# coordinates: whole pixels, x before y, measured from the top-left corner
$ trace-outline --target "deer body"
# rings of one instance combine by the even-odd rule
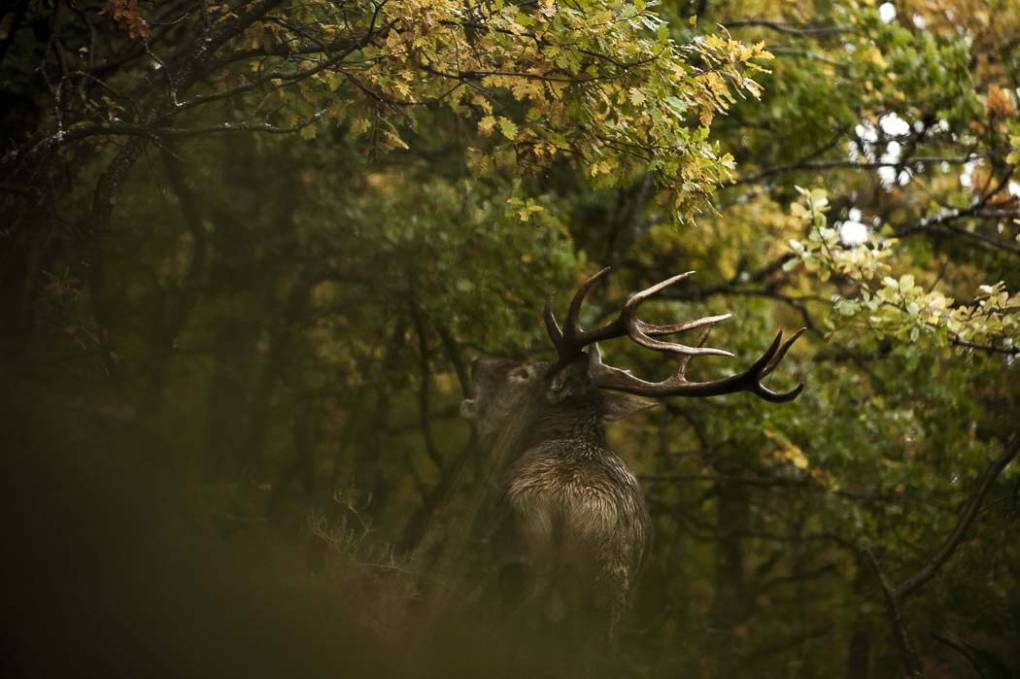
[[[593,622],[610,641],[632,594],[650,534],[650,521],[636,478],[608,445],[602,421],[620,418],[657,404],[656,399],[674,396],[703,396],[748,391],[768,401],[781,402],[795,398],[802,387],[783,393],[773,392],[759,382],[776,367],[800,332],[783,343],[781,332],[763,355],[744,372],[718,380],[694,383],[685,377],[689,360],[699,354],[731,355],[723,350],[703,347],[708,328],[729,316],[714,316],[674,325],[651,325],[637,319],[634,312],[644,299],[691,274],[682,274],[631,296],[617,319],[602,327],[586,331],[577,325],[581,304],[590,287],[609,271],[605,269],[586,281],[575,295],[562,330],[547,306],[545,314],[547,330],[559,357],[554,363],[490,358],[479,359],[472,368],[477,397],[463,402],[463,413],[474,420],[481,444],[492,451],[494,464],[507,470],[503,482],[503,500],[513,517],[516,535],[529,570],[531,598],[550,603],[561,601],[567,615]],[[603,363],[596,342],[625,336],[646,347],[683,356],[676,374],[661,382],[648,382]],[[705,329],[695,347],[657,339],[697,328]]]
[[[617,455],[603,445],[581,439],[562,439],[542,443],[526,451],[514,468],[507,485],[506,496],[535,578],[533,594],[559,596],[568,610],[607,621],[606,633],[612,639],[619,619],[626,608],[647,544],[649,520],[637,481]]]
[[[513,517],[516,534],[530,572],[531,596],[588,618],[605,619],[609,635],[625,608],[648,542],[649,520],[637,480],[608,445],[601,419],[610,415],[607,399],[588,380],[586,361],[579,361],[554,374],[546,362],[520,363],[497,359],[480,359],[473,368],[478,396],[473,404],[483,438],[490,446],[503,435],[502,445],[509,463],[503,489],[505,502]]]

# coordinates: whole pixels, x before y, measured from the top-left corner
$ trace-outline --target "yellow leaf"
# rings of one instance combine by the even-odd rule
[[[995,84],[989,86],[986,98],[986,107],[990,117],[1011,118],[1016,111],[1016,106],[1011,95],[1008,90],[1002,88]]]
[[[798,469],[803,470],[809,468],[809,461],[801,448],[792,442],[784,435],[778,432],[766,429],[762,431],[766,437],[776,443],[779,448],[776,453],[777,458],[790,463]]]
[[[489,136],[491,133],[496,123],[496,118],[490,115],[487,115],[480,119],[478,123],[478,132],[484,136]]]
[[[518,132],[518,128],[512,121],[505,117],[501,116],[499,118],[499,124],[501,133],[508,139],[512,141],[516,138]]]

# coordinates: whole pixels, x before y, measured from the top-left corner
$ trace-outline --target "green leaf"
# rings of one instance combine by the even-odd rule
[[[518,128],[512,121],[505,117],[501,116],[499,118],[499,125],[501,133],[509,140],[512,141],[517,137],[518,132]]]

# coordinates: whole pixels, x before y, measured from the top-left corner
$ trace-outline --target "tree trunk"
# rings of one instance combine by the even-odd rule
[[[846,669],[846,679],[870,679],[872,633],[873,621],[868,619],[867,615],[858,608],[855,615],[853,631],[849,642]],[[872,577],[866,564],[857,561],[856,572],[853,583],[853,591],[861,601],[865,600],[864,594]]]
[[[716,484],[717,503],[716,508],[716,522],[718,534],[715,556],[714,597],[709,617],[712,632],[710,647],[716,662],[715,676],[724,677],[733,676],[739,669],[741,640],[735,633],[738,625],[746,618],[748,611],[748,593],[745,568],[745,550],[742,536],[748,531],[750,516],[750,497],[746,486],[729,481],[721,481]]]

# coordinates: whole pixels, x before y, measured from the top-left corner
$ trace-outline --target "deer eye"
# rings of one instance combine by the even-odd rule
[[[531,369],[527,366],[521,366],[510,372],[509,377],[510,380],[516,382],[522,382],[531,378]]]

